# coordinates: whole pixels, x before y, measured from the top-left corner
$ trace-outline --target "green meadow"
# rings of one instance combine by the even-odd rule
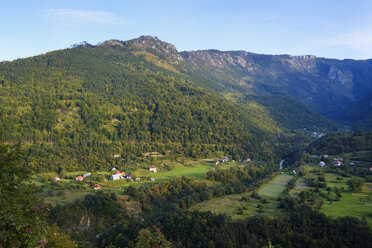
[[[282,174],[277,176],[272,180],[261,186],[258,192],[261,197],[266,199],[268,203],[264,204],[260,200],[250,197],[249,197],[249,201],[242,201],[242,197],[247,197],[252,193],[248,193],[229,195],[225,196],[209,200],[209,201],[202,202],[190,208],[190,210],[206,211],[210,211],[217,214],[225,214],[232,217],[232,219],[237,219],[249,217],[259,214],[263,216],[283,217],[287,216],[283,209],[277,208],[278,203],[277,198],[283,191],[286,187],[287,183],[292,177],[292,176],[286,174]],[[262,214],[259,210],[258,205],[259,204],[263,205],[263,210]]]
[[[283,192],[286,187],[288,182],[288,181],[293,177],[287,174],[281,174],[277,176],[274,179],[260,187],[259,191],[257,192],[261,195],[271,197],[277,197]]]
[[[346,183],[349,178],[343,178],[343,180],[337,180],[337,175],[326,173],[325,176],[327,183],[327,187],[337,187],[339,188],[344,187],[340,201],[333,201],[331,204],[329,201],[325,201],[321,209],[326,215],[333,217],[337,217],[350,216],[360,218],[365,218],[372,228],[372,183],[365,183],[361,192],[355,193],[350,192]]]
[[[54,206],[58,204],[60,204],[62,205],[74,202],[76,200],[84,198],[86,195],[94,193],[95,192],[83,191],[74,192],[68,191],[64,191],[62,195],[61,196],[47,197],[44,199],[46,203],[48,203]]]
[[[263,213],[259,213],[259,208],[257,207],[260,202],[261,201],[250,197],[249,202],[242,201],[242,197],[250,196],[250,193],[244,193],[240,194],[229,195],[209,200],[209,201],[202,202],[190,208],[190,210],[205,211],[210,211],[216,214],[225,214],[229,216],[233,219],[239,219],[249,217],[256,215],[282,217],[286,216],[285,212],[281,209],[277,208],[278,203],[276,198],[272,197],[266,197],[268,203],[264,204],[260,203],[265,207]],[[238,210],[242,210],[241,214]]]
[[[159,170],[155,173],[143,168],[138,169],[131,173],[135,177],[141,179],[138,181],[127,181],[126,179],[113,181],[109,180],[99,183],[102,188],[101,190],[109,192],[116,192],[123,195],[124,188],[130,185],[137,186],[145,182],[148,183],[158,183],[165,180],[171,180],[172,178],[185,176],[186,177],[191,177],[197,179],[202,179],[203,174],[214,168],[214,164],[209,161],[199,160],[200,161],[190,160],[186,160],[184,165],[178,162],[165,161],[169,165],[171,169],[167,170],[161,165],[155,167]],[[88,194],[93,194],[96,192],[89,186],[74,180],[76,176],[88,173],[89,171],[66,172],[67,177],[72,177],[72,179],[62,179],[57,183],[52,183],[42,178],[46,177],[51,178],[58,176],[56,173],[44,173],[36,175],[32,178],[32,183],[41,188],[40,189],[39,195],[44,198],[46,202],[53,205],[70,203],[76,200],[84,197]],[[103,174],[109,176],[113,173],[110,171],[97,171],[98,174]],[[151,181],[150,178],[154,178],[154,181]]]

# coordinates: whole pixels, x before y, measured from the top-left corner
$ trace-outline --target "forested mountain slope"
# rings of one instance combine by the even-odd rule
[[[142,36],[137,39],[127,41],[109,40],[95,46],[83,43],[70,49],[61,50],[30,58],[0,63],[0,92],[2,137],[6,142],[13,143],[19,141],[28,146],[27,156],[29,165],[36,168],[54,167],[79,168],[106,167],[135,160],[147,152],[155,151],[169,157],[192,157],[209,156],[216,152],[229,154],[235,158],[247,156],[263,159],[278,158],[284,140],[278,141],[281,133],[305,128],[335,131],[340,127],[317,113],[328,114],[345,109],[372,89],[369,81],[372,76],[371,61],[343,61],[322,59],[309,56],[302,57],[258,55],[245,52],[221,52],[215,50],[179,53],[174,46],[151,36]]]
[[[162,53],[146,40],[137,39],[126,43],[111,41],[95,46],[84,44],[71,49],[56,51],[43,55],[0,64],[0,93],[2,138],[7,142],[13,143],[20,141],[28,147],[27,156],[29,166],[38,170],[61,167],[72,169],[80,169],[96,167],[106,167],[134,160],[146,152],[156,151],[168,157],[191,156],[209,156],[216,151],[223,151],[237,158],[247,155],[261,159],[275,158],[276,134],[282,132],[272,119],[260,116],[248,116],[245,110],[217,95],[199,87],[190,78],[163,61],[161,57],[175,64],[180,56],[167,53],[168,46]],[[143,44],[152,53],[145,53],[142,48]],[[159,43],[161,48],[168,43]]]
[[[328,117],[332,117],[337,113],[344,110],[364,97],[372,90],[372,60],[339,60],[320,58],[312,56],[268,55],[263,55],[240,51],[234,51],[202,50],[204,51],[184,52],[180,53],[188,65],[185,70],[207,87],[223,94],[234,92],[257,95],[270,95],[275,94],[290,95],[314,110]]]
[[[367,130],[371,130],[372,128],[372,91],[371,93],[346,109],[346,110],[339,113],[335,116],[335,119],[348,124],[348,125],[352,126],[357,129]]]

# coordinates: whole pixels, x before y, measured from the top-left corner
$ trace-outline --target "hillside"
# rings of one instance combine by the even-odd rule
[[[235,158],[248,155],[258,159],[275,158],[276,133],[281,131],[270,118],[259,116],[248,116],[245,110],[217,95],[200,87],[187,76],[180,73],[164,60],[175,62],[180,58],[172,46],[149,37],[142,37],[129,42],[109,41],[96,46],[85,44],[69,49],[51,52],[47,54],[0,64],[0,92],[2,137],[5,142],[12,143],[20,141],[27,147],[27,163],[35,170],[53,169],[64,167],[70,170],[92,168],[104,168],[137,160],[146,152],[157,152],[171,158],[209,156],[217,152],[229,154]]]
[[[372,132],[367,132],[363,133],[358,131],[353,134],[340,134],[342,133],[335,134],[330,134],[319,139],[310,144],[308,150],[313,154],[328,154],[333,155],[342,153],[346,153],[362,151],[372,151]],[[372,161],[372,157],[368,160]]]
[[[311,131],[322,132],[337,131],[338,125],[311,109],[299,101],[292,97],[287,95],[268,95],[264,96],[244,95],[244,97],[238,101],[242,106],[246,107],[248,112],[252,109],[252,106],[260,106],[267,110],[269,116],[276,122],[279,127],[288,131],[299,129],[303,129]]]
[[[314,110],[328,117],[333,117],[337,113],[344,110],[364,97],[372,90],[372,60],[339,60],[320,58],[312,56],[268,55],[263,55],[240,51],[232,51],[205,50],[192,52],[182,52],[181,54],[187,64],[185,71],[189,73],[206,87],[225,94],[230,92],[259,95],[271,95],[275,94],[290,95]]]
[[[333,60],[304,56],[300,57],[259,55],[240,51],[232,52],[222,52],[215,50],[179,53],[175,46],[150,36],[143,36],[129,41],[109,40],[96,45],[81,43],[69,49],[55,51],[42,55],[0,64],[1,138],[8,143],[22,142],[27,148],[27,163],[35,169],[66,167],[71,170],[108,167],[120,164],[134,164],[148,152],[157,152],[168,158],[213,156],[225,154],[237,159],[247,156],[259,159],[278,159],[292,148],[284,146],[288,138],[277,140],[283,134],[301,130],[328,132],[336,131],[343,126],[326,119],[323,115],[333,116],[340,111],[344,111],[371,91],[371,61]],[[350,125],[357,111],[350,111],[343,119],[336,119],[341,123]],[[354,127],[362,125],[368,129],[368,122],[360,121]],[[368,111],[362,119],[367,121],[370,115]]]
[[[348,124],[349,125],[357,129],[366,130],[371,130],[372,126],[372,91],[370,94],[363,98],[346,109],[346,110],[339,113],[335,116],[335,119]]]

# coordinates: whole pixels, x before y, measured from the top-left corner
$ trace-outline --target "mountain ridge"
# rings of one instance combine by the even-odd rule
[[[302,55],[296,56],[285,54],[277,55],[259,54],[241,50],[233,51],[220,51],[216,49],[178,52],[175,46],[152,36],[143,36],[124,42],[129,47],[158,56],[163,61],[173,65],[176,70],[203,82],[199,85],[223,94],[230,93],[261,95],[290,95],[317,112],[335,121],[340,121],[335,116],[368,95],[372,90],[372,59],[362,60],[345,59],[341,60],[319,57],[312,55]],[[346,121],[345,124],[351,123]]]

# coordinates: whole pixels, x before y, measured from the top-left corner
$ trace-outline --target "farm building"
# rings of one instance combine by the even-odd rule
[[[114,181],[114,180],[118,180],[123,179],[123,176],[120,174],[115,174],[113,175],[112,175],[110,179]]]

